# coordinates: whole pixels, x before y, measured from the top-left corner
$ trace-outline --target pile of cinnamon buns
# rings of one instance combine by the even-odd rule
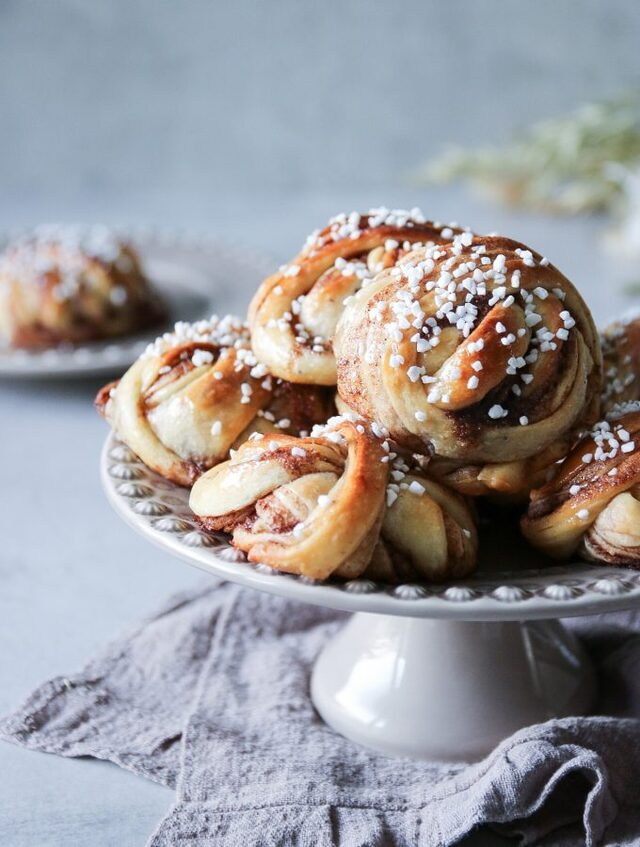
[[[298,255],[258,287],[246,323],[230,316],[184,325],[156,340],[120,380],[102,389],[96,403],[119,437],[156,473],[191,489],[190,506],[205,529],[226,533],[249,560],[318,580],[366,577],[386,582],[441,581],[467,576],[475,568],[478,550],[477,520],[484,501],[497,501],[503,519],[520,520],[523,536],[547,555],[640,567],[640,322],[620,321],[599,336],[587,305],[570,281],[542,255],[511,239],[428,222],[420,211],[378,209],[339,215],[309,237]]]

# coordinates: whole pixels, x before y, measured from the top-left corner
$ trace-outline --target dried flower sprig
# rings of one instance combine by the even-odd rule
[[[612,164],[631,170],[640,167],[640,91],[622,97],[582,106],[570,115],[536,124],[516,138],[507,147],[472,150],[452,149],[425,167],[419,174],[421,181],[430,183],[467,180],[504,202],[546,212],[566,214],[611,210],[625,190]]]

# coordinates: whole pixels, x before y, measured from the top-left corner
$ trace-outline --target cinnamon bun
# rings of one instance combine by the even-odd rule
[[[635,314],[613,322],[601,333],[604,377],[602,397],[602,405],[604,414],[615,405],[623,402],[640,400],[640,315]]]
[[[267,365],[273,374],[289,381],[325,385],[336,385],[336,367],[331,341],[345,300],[369,283],[375,273],[392,265],[415,243],[436,244],[450,240],[458,230],[426,221],[419,209],[409,211],[378,208],[363,214],[355,213],[336,215],[325,228],[311,234],[301,252],[290,262],[264,281],[253,298],[249,312],[253,349],[259,360]]]
[[[566,558],[576,553],[591,561],[640,568],[640,403],[636,401],[614,407],[575,448],[559,467],[552,481],[532,493],[529,508],[521,523],[523,534],[536,547],[554,558]]]
[[[181,485],[189,485],[205,470],[227,458],[229,450],[255,432],[281,431],[291,433],[308,432],[314,424],[326,421],[333,411],[333,401],[327,390],[309,386],[295,386],[272,377],[251,352],[247,325],[229,316],[219,319],[215,316],[210,320],[189,324],[183,322],[154,342],[117,383],[108,384],[98,394],[96,405],[121,439],[154,471]]]
[[[352,297],[338,324],[334,344],[337,361],[338,394],[356,412],[385,426],[394,440],[411,450],[448,460],[447,473],[457,469],[468,479],[487,469],[482,489],[490,478],[516,488],[527,479],[528,468],[507,463],[528,461],[560,443],[569,445],[575,432],[598,419],[602,352],[590,312],[575,288],[548,260],[518,242],[499,236],[477,236],[464,232],[455,235],[452,243],[414,250]]]
[[[191,492],[190,507],[207,530],[231,532],[233,544],[253,562],[265,563],[276,569],[323,581],[332,576],[349,580],[365,574],[391,583],[406,580],[440,581],[465,576],[475,568],[477,539],[473,513],[463,498],[430,479],[395,453],[380,429],[359,419],[338,417],[303,439],[280,434],[253,436],[238,449],[230,460],[211,469],[197,480]]]
[[[40,348],[66,343],[78,343],[121,335],[157,324],[166,314],[165,307],[146,279],[134,247],[104,227],[43,226],[9,244],[0,257],[0,338],[5,344],[18,348]]]

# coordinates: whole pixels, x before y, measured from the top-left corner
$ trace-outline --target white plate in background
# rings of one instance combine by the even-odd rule
[[[275,260],[257,252],[227,245],[208,238],[146,230],[117,230],[119,234],[131,241],[139,252],[147,276],[166,302],[169,314],[165,322],[139,333],[76,345],[66,345],[35,351],[31,351],[0,347],[0,377],[37,378],[88,377],[122,373],[140,354],[151,340],[170,329],[177,320],[194,321],[224,310],[221,303],[228,300],[228,289],[254,291],[263,277],[275,268]],[[6,242],[7,236],[0,238],[0,247]]]

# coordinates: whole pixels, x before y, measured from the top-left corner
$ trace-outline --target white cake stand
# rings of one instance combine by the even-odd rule
[[[281,574],[263,565],[251,565],[220,535],[200,530],[188,508],[188,492],[164,480],[146,468],[129,449],[110,436],[102,450],[101,475],[109,501],[124,520],[151,541],[192,564],[225,579],[296,600],[353,612],[342,631],[326,646],[316,662],[311,679],[311,696],[319,713],[331,727],[356,742],[389,754],[454,761],[478,759],[516,729],[554,717],[586,713],[595,700],[594,672],[578,641],[556,620],[560,617],[594,614],[640,605],[640,573],[578,562],[561,566],[547,565],[513,538],[501,537],[490,549],[475,577],[453,584],[430,586],[409,584],[391,587],[360,579],[345,583],[319,584],[304,578]]]

